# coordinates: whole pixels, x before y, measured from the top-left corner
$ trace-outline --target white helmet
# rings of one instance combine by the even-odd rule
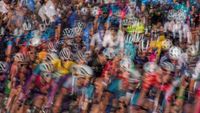
[[[140,41],[139,47],[140,51],[142,51],[143,52],[148,50],[150,45],[150,41],[148,39],[144,39],[143,37],[142,41]]]
[[[49,83],[52,77],[52,73],[45,72],[41,72],[41,74],[40,74],[43,79],[44,80],[48,83]]]
[[[99,8],[100,7],[96,6],[92,8],[91,11],[91,15],[93,16],[97,16],[99,13]]]
[[[168,53],[170,58],[174,60],[178,60],[180,57],[182,52],[181,48],[174,46],[169,49],[169,53]]]
[[[162,68],[168,71],[173,72],[175,71],[175,67],[172,63],[168,62],[163,62],[160,64],[161,68]]]
[[[124,26],[128,26],[129,24],[129,19],[126,18],[122,20],[122,25]]]
[[[84,8],[81,8],[81,14],[83,15],[87,15],[88,13],[88,9],[86,7],[82,7]]]
[[[40,69],[42,72],[46,72],[49,73],[53,71],[54,69],[54,68],[53,64],[48,62],[45,62],[40,64]]]
[[[116,56],[115,52],[113,48],[107,48],[103,50],[103,55],[107,57],[108,59],[112,59]]]
[[[82,51],[77,51],[75,58],[76,56],[76,60],[80,61],[81,60],[86,61],[86,57],[83,53]]]
[[[51,42],[49,42],[47,46],[48,47],[48,51],[51,52],[57,52],[57,45],[55,43]]]
[[[36,37],[31,39],[30,38],[29,44],[32,46],[36,47],[41,44],[41,39]]]
[[[133,35],[133,42],[137,43],[141,41],[142,39],[143,41],[143,35],[142,35],[138,33],[134,34]]]
[[[125,38],[125,42],[129,43],[133,43],[133,35],[127,34]]]
[[[68,48],[64,48],[60,51],[59,56],[62,60],[70,60],[71,58],[71,52]]]
[[[144,64],[143,68],[146,73],[152,73],[157,71],[158,69],[159,71],[159,66],[154,62],[148,62]]]
[[[5,62],[0,61],[0,73],[6,73],[8,70],[8,64]]]
[[[2,27],[0,29],[0,36],[4,35],[5,33],[5,29],[6,28]]]
[[[137,82],[138,83],[140,78],[141,78],[142,75],[141,74],[138,70],[134,70],[134,71],[130,73],[130,75],[128,79],[130,83],[134,83]]]
[[[50,24],[51,26],[51,21],[47,19],[45,19],[44,21],[43,19],[43,24],[46,25],[47,28]]]
[[[52,52],[53,53],[48,53],[46,57],[46,61],[47,61],[51,62],[57,60],[58,58],[57,54]]]
[[[198,49],[194,46],[196,45],[192,45],[188,47],[186,51],[188,55],[192,56],[196,56],[198,53]]]
[[[75,36],[75,32],[74,29],[69,28],[65,28],[63,31],[63,36],[68,36],[66,37],[73,38]]]
[[[46,25],[44,24],[39,24],[40,31],[42,31],[42,32],[46,30]]]
[[[163,41],[162,44],[162,49],[167,50],[169,50],[172,45],[172,41],[169,39],[167,39]]]
[[[26,60],[24,55],[21,53],[16,53],[14,57],[14,60],[18,62],[25,63]]]
[[[16,36],[21,36],[23,33],[24,32],[20,29],[18,28],[17,27],[14,31],[13,35]]]
[[[93,76],[93,72],[92,68],[86,65],[76,65],[76,64],[72,66],[71,71],[71,72],[83,77],[92,77]]]
[[[129,72],[134,68],[134,64],[132,62],[130,58],[125,58],[127,57],[123,58],[120,62],[120,67],[125,70]]]
[[[30,22],[29,21],[25,21],[27,22],[24,22],[22,26],[23,26],[23,30],[26,31],[30,31],[32,28],[32,26]]]
[[[84,29],[86,25],[81,21],[76,21],[75,26],[76,27],[81,28],[79,29]]]

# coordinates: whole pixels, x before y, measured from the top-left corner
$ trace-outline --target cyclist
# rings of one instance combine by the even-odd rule
[[[6,95],[7,91],[6,93],[6,88],[8,84],[7,83],[8,76],[7,76],[9,69],[9,65],[5,62],[0,61],[0,81],[1,85],[0,90],[0,98],[1,104],[0,108],[2,112],[5,112],[3,108],[5,108],[4,104],[5,104]]]
[[[33,104],[32,108],[33,108],[39,112],[45,105],[47,101],[47,95],[51,85],[52,77],[52,73],[54,70],[54,65],[52,63],[48,62],[44,62],[40,64],[39,65],[38,67],[40,71],[35,76],[35,78],[32,78],[31,81],[28,81],[28,84],[27,84],[25,92],[24,91],[25,97],[21,100],[22,102],[24,98],[27,99],[33,99]],[[34,98],[30,97],[33,96]]]
[[[12,105],[11,104],[15,96],[18,95],[18,94],[20,91],[22,87],[23,81],[25,80],[21,79],[20,74],[20,71],[23,70],[23,65],[27,65],[25,64],[27,63],[25,57],[22,53],[17,53],[16,55],[15,53],[14,60],[14,61],[12,65],[11,66],[10,77],[9,75],[11,82],[11,92],[13,93],[10,93],[6,107],[7,110],[10,110]],[[23,71],[21,74],[24,74]]]

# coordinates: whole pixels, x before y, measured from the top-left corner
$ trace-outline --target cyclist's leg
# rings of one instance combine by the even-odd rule
[[[67,89],[65,88],[61,88],[61,90],[59,94],[57,95],[53,109],[53,111],[54,113],[58,113],[61,107],[63,97],[67,94]]]
[[[21,85],[20,87],[19,85],[16,90],[16,95],[12,103],[12,104],[11,113],[13,112],[14,113],[15,113],[17,110],[18,112],[19,106],[21,103],[19,100],[19,94],[21,93],[22,89]]]
[[[33,105],[37,107],[38,108],[42,108],[44,101],[45,96],[43,95],[38,94],[40,95],[36,95],[33,101]]]
[[[7,102],[6,105],[6,109],[9,110],[10,110],[11,106],[12,106],[12,102],[15,96],[16,96],[17,90],[14,88],[12,88]]]

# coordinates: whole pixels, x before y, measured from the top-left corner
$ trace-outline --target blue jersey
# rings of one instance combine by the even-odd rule
[[[118,79],[113,79],[112,81],[108,86],[108,91],[114,95],[115,97],[119,99],[120,97],[125,96],[125,92],[121,90],[121,88],[122,80]]]

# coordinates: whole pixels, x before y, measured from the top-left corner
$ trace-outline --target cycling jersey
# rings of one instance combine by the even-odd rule
[[[72,65],[76,64],[75,63],[71,61],[67,61],[62,64],[61,60],[58,59],[53,61],[52,62],[55,67],[57,72],[59,73],[63,76],[67,74],[69,74],[70,71],[69,71]]]
[[[138,100],[140,95],[140,91],[141,90],[137,89],[136,90],[132,96],[130,102],[131,105],[137,105]]]
[[[123,48],[124,44],[123,46],[124,40],[123,39],[124,35],[120,30],[114,38],[113,35],[112,35],[110,30],[107,30],[105,33],[103,40],[103,47],[112,47],[110,48],[115,47],[117,47],[119,44],[120,48]],[[114,41],[113,38],[117,39]]]
[[[49,83],[43,82],[41,81],[42,77],[40,76],[36,76],[34,84],[36,85],[36,87],[40,89],[40,88],[47,87],[51,84]]]
[[[142,88],[146,90],[147,90],[152,86],[159,88],[160,84],[158,81],[159,81],[158,78],[159,80],[159,75],[157,74],[148,74],[150,75],[146,76],[142,85]]]
[[[93,36],[90,43],[90,46],[96,46],[96,48],[100,48],[98,49],[102,48],[103,37],[103,33],[102,32],[104,31],[100,31],[95,34]]]
[[[33,75],[38,76],[39,75],[41,71],[40,68],[40,64],[38,64],[33,71]]]
[[[119,99],[120,97],[125,96],[125,92],[122,90],[122,86],[121,86],[123,81],[120,79],[115,78],[113,79],[112,79],[110,84],[109,84],[107,88],[109,92],[113,94],[115,97]]]
[[[92,100],[93,99],[94,89],[94,85],[88,84],[90,85],[86,85],[88,86],[82,88],[82,92],[84,96],[87,100]]]
[[[112,61],[108,61],[104,67],[101,75],[103,77],[105,77],[105,73],[108,71],[111,71],[112,70],[112,63],[113,65]],[[112,73],[113,72],[111,72],[111,73]]]

